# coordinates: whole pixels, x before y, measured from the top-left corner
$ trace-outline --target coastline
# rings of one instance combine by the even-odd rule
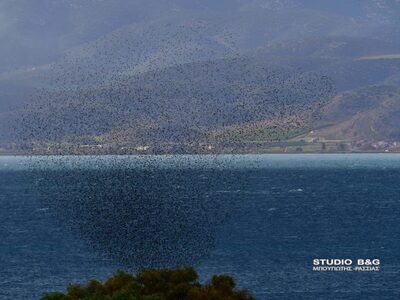
[[[301,153],[279,152],[272,152],[268,153],[174,153],[152,154],[142,154],[138,153],[128,154],[117,154],[113,153],[101,154],[71,154],[67,153],[59,154],[32,154],[10,153],[0,153],[0,158],[5,157],[98,157],[102,156],[117,157],[130,157],[128,156],[137,157],[169,157],[176,156],[181,157],[190,156],[194,157],[199,156],[211,157],[216,156],[318,156],[341,155],[345,156],[350,155],[400,155],[400,152],[313,152]]]

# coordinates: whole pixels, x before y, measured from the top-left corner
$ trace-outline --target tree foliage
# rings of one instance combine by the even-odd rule
[[[158,270],[154,269],[144,270],[140,272],[135,276],[119,270],[116,275],[110,278],[103,283],[96,280],[91,280],[85,285],[69,285],[66,293],[56,292],[48,293],[43,296],[42,300],[77,300],[75,299],[87,300],[188,300],[254,300],[254,298],[244,290],[236,290],[234,279],[226,275],[213,276],[210,282],[203,285],[199,283],[197,271],[190,267],[170,270],[171,269],[164,269]]]

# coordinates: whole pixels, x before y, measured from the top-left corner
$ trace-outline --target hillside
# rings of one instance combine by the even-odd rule
[[[396,90],[400,81],[398,2],[393,0],[335,1],[328,4],[313,0],[166,1],[158,0],[74,1],[39,0],[35,5],[25,0],[18,2],[8,0],[0,4],[5,16],[1,19],[0,42],[8,46],[0,49],[0,149],[46,149],[53,145],[67,150],[82,147],[110,147],[110,152],[121,148],[178,147],[199,144],[222,149],[248,143],[267,143],[298,140],[303,137],[357,141],[368,137],[371,142],[396,140],[396,96],[391,100],[389,91]],[[355,98],[359,99],[351,117],[347,113]],[[379,102],[373,109],[362,103]]]
[[[130,141],[137,146],[144,143],[175,142],[197,139],[208,131],[213,129],[269,120],[284,116],[307,116],[313,107],[320,107],[332,94],[332,85],[329,79],[315,73],[300,73],[288,68],[280,67],[261,60],[246,58],[236,58],[186,64],[136,75],[124,75],[115,80],[96,88],[71,91],[49,92],[41,93],[35,102],[26,107],[19,112],[18,124],[21,140],[37,139],[62,141],[67,138],[72,139],[84,136],[91,136],[104,141],[119,143]]]
[[[398,125],[400,122],[400,90],[398,87],[384,86],[373,86],[357,90],[343,93],[335,97],[329,104],[324,107],[321,117],[320,125],[322,128],[314,130],[314,132],[311,136],[318,137],[330,140],[348,140],[357,141],[361,140],[372,141],[400,141],[400,129]]]
[[[396,136],[396,122],[387,122],[386,118],[395,120],[395,114],[391,115],[396,103],[395,98],[392,105],[380,105],[379,109],[364,111],[364,102],[373,101],[379,103],[386,94],[375,91],[379,85],[386,85],[387,90],[395,89],[393,85],[400,76],[400,59],[385,59],[398,51],[396,44],[365,38],[334,37],[297,41],[288,41],[261,48],[233,58],[218,59],[178,64],[169,67],[150,69],[146,71],[120,71],[114,63],[115,70],[101,72],[93,80],[80,74],[80,80],[74,83],[64,76],[67,68],[59,68],[60,64],[42,70],[36,79],[32,72],[14,75],[28,81],[34,79],[45,87],[37,92],[29,104],[3,115],[4,126],[11,126],[18,135],[16,140],[32,143],[59,143],[72,147],[80,145],[106,145],[111,148],[161,147],[172,145],[212,144],[221,149],[233,144],[276,142],[293,138],[313,130],[315,134],[310,136],[336,140],[359,140],[367,137],[371,142],[379,140],[394,140]],[[347,110],[346,101],[353,101],[354,95],[360,98],[355,111],[359,113],[358,125],[349,129],[351,121],[345,118]],[[381,126],[373,135],[366,129]],[[343,104],[333,109],[339,98]],[[324,107],[322,115],[318,115],[320,107]],[[327,125],[331,126],[323,129],[314,129]],[[98,47],[110,53],[107,47]],[[375,120],[376,125],[367,125]],[[58,71],[61,77],[54,76]],[[81,64],[70,64],[75,67]]]

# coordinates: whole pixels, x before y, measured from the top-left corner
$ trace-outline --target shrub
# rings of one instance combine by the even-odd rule
[[[41,300],[145,300],[254,300],[254,298],[244,290],[235,290],[235,283],[233,278],[227,275],[213,276],[210,282],[203,285],[199,284],[197,271],[190,267],[185,268],[171,269],[162,269],[158,270],[154,269],[144,270],[140,272],[135,276],[118,270],[117,274],[102,283],[96,280],[91,280],[85,285],[69,285],[66,294],[59,292],[48,293],[43,296]]]

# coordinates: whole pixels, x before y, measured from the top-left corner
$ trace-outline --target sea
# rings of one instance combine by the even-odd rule
[[[400,154],[279,154],[273,155],[88,156],[0,157],[0,299],[40,299],[45,292],[64,291],[69,283],[84,283],[93,278],[104,280],[120,269],[133,273],[144,268],[166,268],[180,266],[194,266],[205,283],[215,274],[228,274],[234,277],[238,289],[246,289],[258,299],[400,299]],[[340,261],[334,268],[314,268],[333,261]]]

